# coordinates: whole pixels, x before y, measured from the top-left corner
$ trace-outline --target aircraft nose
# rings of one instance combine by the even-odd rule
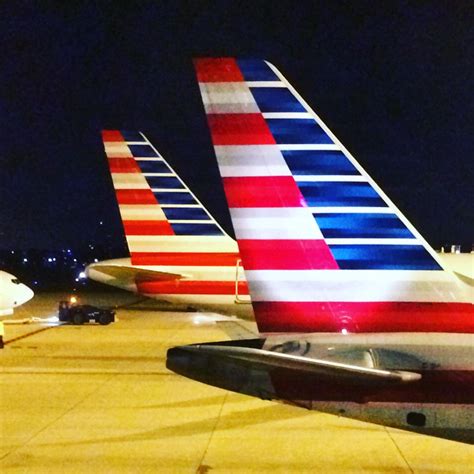
[[[18,306],[23,304],[33,298],[34,294],[33,290],[31,289],[27,286],[23,284],[21,284],[20,293],[17,299],[17,304]]]

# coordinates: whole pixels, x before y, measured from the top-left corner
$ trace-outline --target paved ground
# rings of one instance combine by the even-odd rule
[[[6,329],[6,340],[10,341],[0,353],[0,472],[5,473],[97,473],[145,472],[155,473],[304,472],[465,473],[474,471],[474,454],[472,446],[426,437],[233,394],[188,380],[165,370],[166,348],[179,344],[226,339],[225,333],[214,324],[193,324],[194,313],[155,312],[149,305],[139,308],[118,310],[119,321],[109,326],[87,325],[83,326],[9,325]],[[53,315],[59,295],[40,294],[18,311],[16,318]],[[101,296],[102,303],[115,295]],[[89,299],[97,300],[99,295],[89,295]]]

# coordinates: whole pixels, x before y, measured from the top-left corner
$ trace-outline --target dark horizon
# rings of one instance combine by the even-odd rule
[[[142,2],[119,7],[110,2],[38,7],[28,1],[0,5],[0,24],[9,52],[1,58],[0,104],[3,138],[0,142],[0,248],[14,249],[76,247],[89,243],[123,245],[123,233],[100,137],[100,129],[141,130],[229,233],[231,227],[192,64],[192,56],[233,56],[263,58],[272,61],[433,247],[452,242],[470,245],[474,240],[474,220],[472,212],[474,101],[469,87],[473,82],[474,13],[462,2],[438,2],[434,5],[399,2],[378,6],[362,1],[355,6],[349,2],[318,2],[297,6],[262,2],[246,5],[218,3],[211,9],[200,8],[197,4]]]

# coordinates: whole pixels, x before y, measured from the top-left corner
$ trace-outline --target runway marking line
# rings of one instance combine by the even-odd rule
[[[207,454],[210,445],[216,429],[220,421],[224,406],[228,398],[229,393],[227,391],[224,396],[218,413],[216,419],[215,423],[210,434],[208,442],[198,466],[196,470],[196,474],[202,474],[206,473],[210,469],[212,469],[212,466],[204,465],[203,463]]]
[[[402,451],[393,437],[388,426],[384,426],[384,430],[387,434],[391,441],[395,447],[399,454],[406,464],[407,467],[410,471],[410,473],[414,474],[415,471],[412,468],[406,457],[404,455]]]
[[[21,335],[9,340],[4,340],[4,345],[6,345],[17,341],[28,337],[34,335],[52,328],[59,327],[59,325],[55,326],[49,326],[41,328],[25,334]]]

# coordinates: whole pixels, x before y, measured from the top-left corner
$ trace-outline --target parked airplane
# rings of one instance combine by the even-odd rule
[[[235,240],[229,237],[144,135],[139,132],[108,130],[103,132],[103,141],[130,253],[130,258],[113,259],[92,264],[87,267],[86,274],[91,279],[172,303],[179,303],[237,314],[252,311]]]
[[[474,398],[473,336],[474,324],[471,287],[441,267],[438,256],[276,68],[263,60],[197,59],[195,66],[210,130],[261,338],[175,347],[168,351],[167,367],[175,372],[212,385],[266,399],[278,400],[312,409],[431,435],[473,443],[474,437],[472,418]]]
[[[13,314],[14,308],[23,304],[30,300],[35,295],[29,287],[22,283],[13,275],[4,271],[0,271],[0,316],[4,316]]]

